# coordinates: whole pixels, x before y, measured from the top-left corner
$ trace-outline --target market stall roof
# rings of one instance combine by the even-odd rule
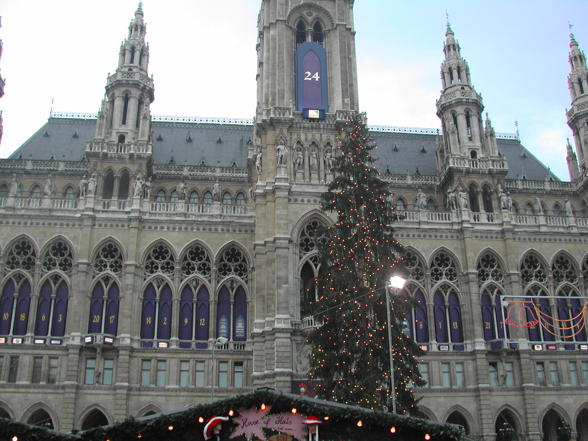
[[[194,405],[186,408],[138,419],[129,419],[112,425],[100,427],[74,434],[62,433],[22,423],[0,419],[0,439],[16,441],[181,441],[188,439],[194,441],[205,440],[204,428],[207,422],[217,416],[229,416],[230,419],[221,431],[220,440],[244,440],[248,437],[241,431],[239,436],[235,437],[241,418],[240,412],[258,413],[265,417],[276,416],[283,420],[292,415],[297,415],[304,419],[308,416],[319,418],[324,422],[320,425],[321,439],[369,440],[428,441],[458,441],[465,440],[465,436],[460,426],[441,423],[429,420],[384,412],[277,391],[273,389],[263,388],[249,393],[211,402]],[[272,433],[264,429],[261,433]]]

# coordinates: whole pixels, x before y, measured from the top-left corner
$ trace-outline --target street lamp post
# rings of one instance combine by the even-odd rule
[[[390,367],[390,390],[392,405],[392,412],[396,413],[395,375],[394,374],[393,354],[392,341],[392,330],[391,311],[392,305],[390,299],[390,292],[389,288],[392,288],[397,291],[403,288],[406,281],[403,277],[397,275],[390,278],[390,282],[385,291],[386,292],[388,331],[388,343]]]
[[[211,382],[211,395],[210,393],[211,402],[214,398],[215,380],[215,367],[214,363],[215,349],[217,345],[221,345],[221,346],[227,343],[228,339],[225,337],[218,337],[213,341],[212,350],[212,354],[211,361],[212,365],[211,370],[212,375]]]

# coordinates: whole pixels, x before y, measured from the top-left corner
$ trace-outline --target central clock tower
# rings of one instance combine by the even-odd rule
[[[305,329],[300,316],[300,252],[298,242],[303,224],[312,216],[322,216],[325,223],[329,221],[320,211],[320,196],[332,178],[331,167],[340,128],[352,112],[358,112],[358,100],[355,43],[355,32],[353,26],[353,0],[263,0],[258,20],[257,106],[254,130],[255,140],[249,153],[253,183],[256,219],[254,254],[256,276],[255,283],[253,337],[254,349],[253,386],[267,386],[287,391],[306,378],[307,362],[303,345]]]

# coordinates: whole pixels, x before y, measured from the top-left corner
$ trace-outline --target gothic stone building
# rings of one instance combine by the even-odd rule
[[[253,121],[153,118],[154,82],[148,72],[149,50],[142,7],[135,14],[119,53],[117,71],[108,77],[99,115],[53,114],[38,132],[0,164],[0,415],[69,432],[174,408],[263,386],[298,392],[310,390],[304,335],[317,321],[307,314],[307,301],[317,269],[317,226],[332,221],[318,206],[336,151],[338,130],[351,112],[359,111],[353,19],[353,0],[262,0],[258,24],[257,110]],[[571,35],[569,88],[572,102],[567,115],[575,146],[568,145],[569,183],[558,180],[512,135],[498,135],[483,112],[484,106],[450,26],[445,36],[441,94],[436,109],[443,130],[371,128],[378,147],[376,164],[389,184],[400,219],[394,233],[406,245],[410,278],[405,289],[419,302],[407,319],[409,333],[426,351],[420,370],[428,385],[418,390],[423,410],[431,419],[462,424],[470,435],[492,441],[504,421],[512,426],[519,441],[556,440],[558,427],[568,424],[573,439],[588,440],[588,345],[585,325],[588,282],[588,72],[584,55]],[[505,312],[499,296],[533,296],[535,302]]]

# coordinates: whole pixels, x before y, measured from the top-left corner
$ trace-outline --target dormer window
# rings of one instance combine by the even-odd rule
[[[321,25],[318,21],[313,25],[312,41],[318,43],[322,44],[324,39],[323,30]]]
[[[301,44],[305,42],[306,42],[306,26],[303,20],[300,20],[297,25],[296,30],[296,40],[297,44]]]

